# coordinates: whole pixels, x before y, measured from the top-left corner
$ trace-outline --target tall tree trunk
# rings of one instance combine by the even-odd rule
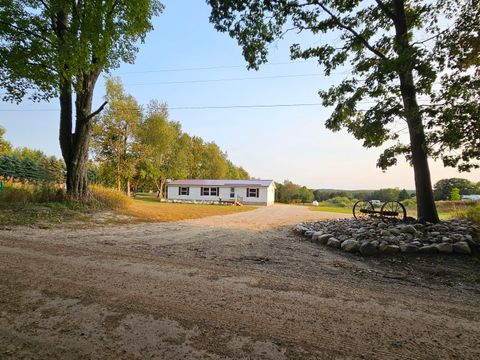
[[[83,200],[89,197],[87,170],[89,145],[91,130],[91,119],[96,113],[100,112],[104,105],[92,114],[92,102],[94,87],[100,72],[96,71],[88,74],[84,74],[81,85],[81,91],[77,91],[75,100],[76,120],[75,132],[73,135],[73,142],[70,179],[71,183],[71,188],[69,192],[75,197]]]
[[[89,142],[90,138],[91,126],[90,122],[91,118],[102,110],[106,103],[104,103],[95,113],[91,113],[93,92],[100,70],[95,70],[87,74],[83,74],[79,88],[76,92],[75,108],[76,117],[75,132],[72,134],[73,124],[72,91],[72,81],[70,75],[61,75],[60,82],[60,125],[59,138],[62,154],[66,165],[67,177],[66,182],[67,190],[67,194],[79,200],[84,200],[89,196],[87,170]],[[56,15],[55,20],[52,21],[52,25],[60,42],[60,46],[64,46],[64,37],[68,30],[68,12],[61,10]],[[65,64],[64,69],[66,74],[68,74],[68,68]]]
[[[60,89],[60,123],[59,140],[63,158],[65,162],[67,175],[66,182],[67,191],[69,192],[72,187],[71,178],[72,177],[68,176],[71,172],[72,145],[72,98],[72,86],[70,81],[64,79]]]
[[[402,57],[405,64],[404,68],[399,71],[400,87],[405,112],[405,116],[408,126],[410,139],[412,162],[414,173],[417,203],[417,216],[419,220],[434,222],[438,222],[439,219],[434,200],[428,161],[427,146],[422,118],[418,104],[415,84],[411,65],[413,61],[409,63],[409,57],[413,50],[409,41],[408,27],[405,9],[404,0],[394,0],[394,21],[396,33],[396,51],[400,58]]]
[[[117,186],[117,190],[120,191],[121,191],[121,185],[120,168],[120,163],[117,156],[117,163],[116,174]]]
[[[130,179],[127,179],[127,196],[130,197]]]

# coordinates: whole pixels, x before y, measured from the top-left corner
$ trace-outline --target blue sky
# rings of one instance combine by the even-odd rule
[[[208,20],[209,8],[204,1],[185,0],[181,1],[167,0],[164,14],[154,20],[155,30],[149,34],[133,65],[125,64],[111,73],[122,78],[126,91],[144,105],[151,99],[166,101],[170,107],[262,104],[320,103],[317,92],[342,79],[347,68],[328,78],[322,77],[322,69],[313,61],[290,62],[289,47],[292,41],[298,41],[298,35],[292,34],[271,46],[268,66],[264,65],[259,71],[248,71],[239,46],[228,35],[216,32]],[[389,187],[414,188],[413,171],[404,161],[384,173],[375,167],[376,160],[382,149],[364,149],[360,142],[344,131],[333,133],[323,126],[330,111],[320,106],[276,108],[181,110],[170,110],[171,118],[181,123],[184,131],[216,143],[226,152],[234,163],[247,169],[252,176],[279,181],[286,179],[315,188],[340,188],[357,189]],[[0,102],[0,125],[7,129],[6,138],[16,146],[29,146],[60,157],[58,141],[58,111],[40,111],[44,109],[58,109],[58,101],[54,99],[49,103],[32,104],[26,101],[21,106]],[[463,177],[480,182],[480,171],[460,174],[453,169],[446,169],[439,163],[430,162],[433,181],[448,177]],[[177,82],[240,78],[254,78],[280,76],[281,77],[254,80],[201,82],[173,84],[157,84],[161,82]],[[103,79],[96,85],[95,104],[100,105],[104,93]],[[313,45],[317,39],[301,36],[302,44]],[[225,66],[225,68],[194,70],[186,69]],[[303,75],[298,77],[284,77],[292,75]]]

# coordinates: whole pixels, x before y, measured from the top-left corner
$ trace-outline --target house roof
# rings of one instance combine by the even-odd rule
[[[184,179],[182,180],[175,180],[168,183],[169,186],[214,186],[243,187],[269,187],[273,182],[273,180],[227,180],[205,179]]]

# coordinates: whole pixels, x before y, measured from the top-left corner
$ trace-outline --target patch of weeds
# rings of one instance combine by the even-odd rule
[[[0,204],[0,225],[30,225],[40,223],[46,223],[59,224],[67,221],[81,218],[88,209],[83,204],[72,202],[51,202],[53,203],[33,204]]]

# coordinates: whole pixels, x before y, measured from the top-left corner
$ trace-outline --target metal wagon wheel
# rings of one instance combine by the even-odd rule
[[[395,220],[404,221],[406,218],[406,210],[404,206],[400,202],[396,201],[390,201],[383,204],[380,211],[380,214],[383,219],[391,219]]]
[[[354,218],[359,219],[365,219],[375,214],[375,210],[373,204],[369,201],[359,200],[354,204],[353,209],[353,214]]]

